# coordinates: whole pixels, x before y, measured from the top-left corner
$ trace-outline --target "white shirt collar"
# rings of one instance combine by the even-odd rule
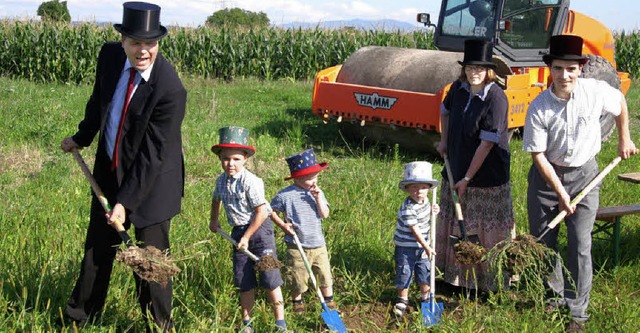
[[[491,87],[494,83],[495,82],[490,82],[486,84],[480,92],[476,94],[482,101],[484,101]],[[471,92],[470,84],[467,82],[463,82],[461,86],[461,88],[465,89],[469,92]]]
[[[142,72],[138,71],[137,71],[143,79],[147,82],[149,81],[150,76],[154,63],[152,63],[147,69]],[[124,69],[123,71],[125,71],[129,70],[129,68],[133,67],[128,58],[125,62]]]

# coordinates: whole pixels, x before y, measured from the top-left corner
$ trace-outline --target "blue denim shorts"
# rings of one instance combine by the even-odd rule
[[[419,284],[428,284],[430,281],[430,262],[428,256],[422,256],[425,252],[423,248],[402,247],[396,246],[394,256],[396,266],[395,285],[397,289],[408,289],[412,281],[412,277],[415,271],[416,282]]]
[[[270,290],[281,286],[283,282],[280,269],[274,269],[267,271],[259,272],[259,281],[256,277],[255,263],[246,255],[240,251],[235,250],[233,256],[234,284],[241,292],[248,291],[255,288],[259,285],[264,288]],[[270,255],[277,259],[273,225],[270,219],[267,219],[262,225],[254,234],[249,241],[249,245],[248,250],[259,258],[266,255]],[[244,227],[234,227],[232,231],[231,236],[238,242],[248,227]]]

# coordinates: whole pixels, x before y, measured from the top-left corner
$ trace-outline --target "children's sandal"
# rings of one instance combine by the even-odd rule
[[[301,300],[298,301],[294,300],[293,303],[293,312],[296,313],[301,314],[305,312],[305,305],[303,301]]]

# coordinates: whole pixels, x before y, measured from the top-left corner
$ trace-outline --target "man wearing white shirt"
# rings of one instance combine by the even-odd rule
[[[567,211],[566,223],[568,241],[567,266],[571,276],[564,278],[559,255],[548,282],[556,297],[548,303],[554,307],[568,307],[572,319],[567,326],[567,332],[583,332],[588,318],[587,311],[592,283],[591,235],[599,202],[599,184],[576,206],[571,206],[570,202],[599,172],[596,157],[601,147],[600,116],[605,112],[612,113],[616,118],[619,154],[624,160],[639,152],[630,137],[627,105],[623,94],[603,81],[579,78],[587,58],[582,55],[582,37],[568,35],[556,35],[550,39],[550,53],[542,57],[549,67],[553,83],[531,103],[527,112],[523,140],[523,149],[532,155],[533,163],[528,176],[527,206],[530,232],[534,235],[540,235],[552,219],[563,210]],[[558,227],[548,233],[542,240],[548,247],[557,249]]]

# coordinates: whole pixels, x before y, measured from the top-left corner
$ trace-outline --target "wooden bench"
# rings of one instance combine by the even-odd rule
[[[620,242],[621,220],[623,216],[640,213],[640,204],[633,204],[631,205],[627,205],[604,207],[599,208],[596,215],[596,221],[592,235],[594,235],[602,232],[610,236],[612,243],[612,251],[614,255],[614,268],[618,268],[620,253]]]
[[[640,184],[640,172],[635,172],[633,173],[619,174],[618,177],[620,180],[629,182],[637,184]]]

